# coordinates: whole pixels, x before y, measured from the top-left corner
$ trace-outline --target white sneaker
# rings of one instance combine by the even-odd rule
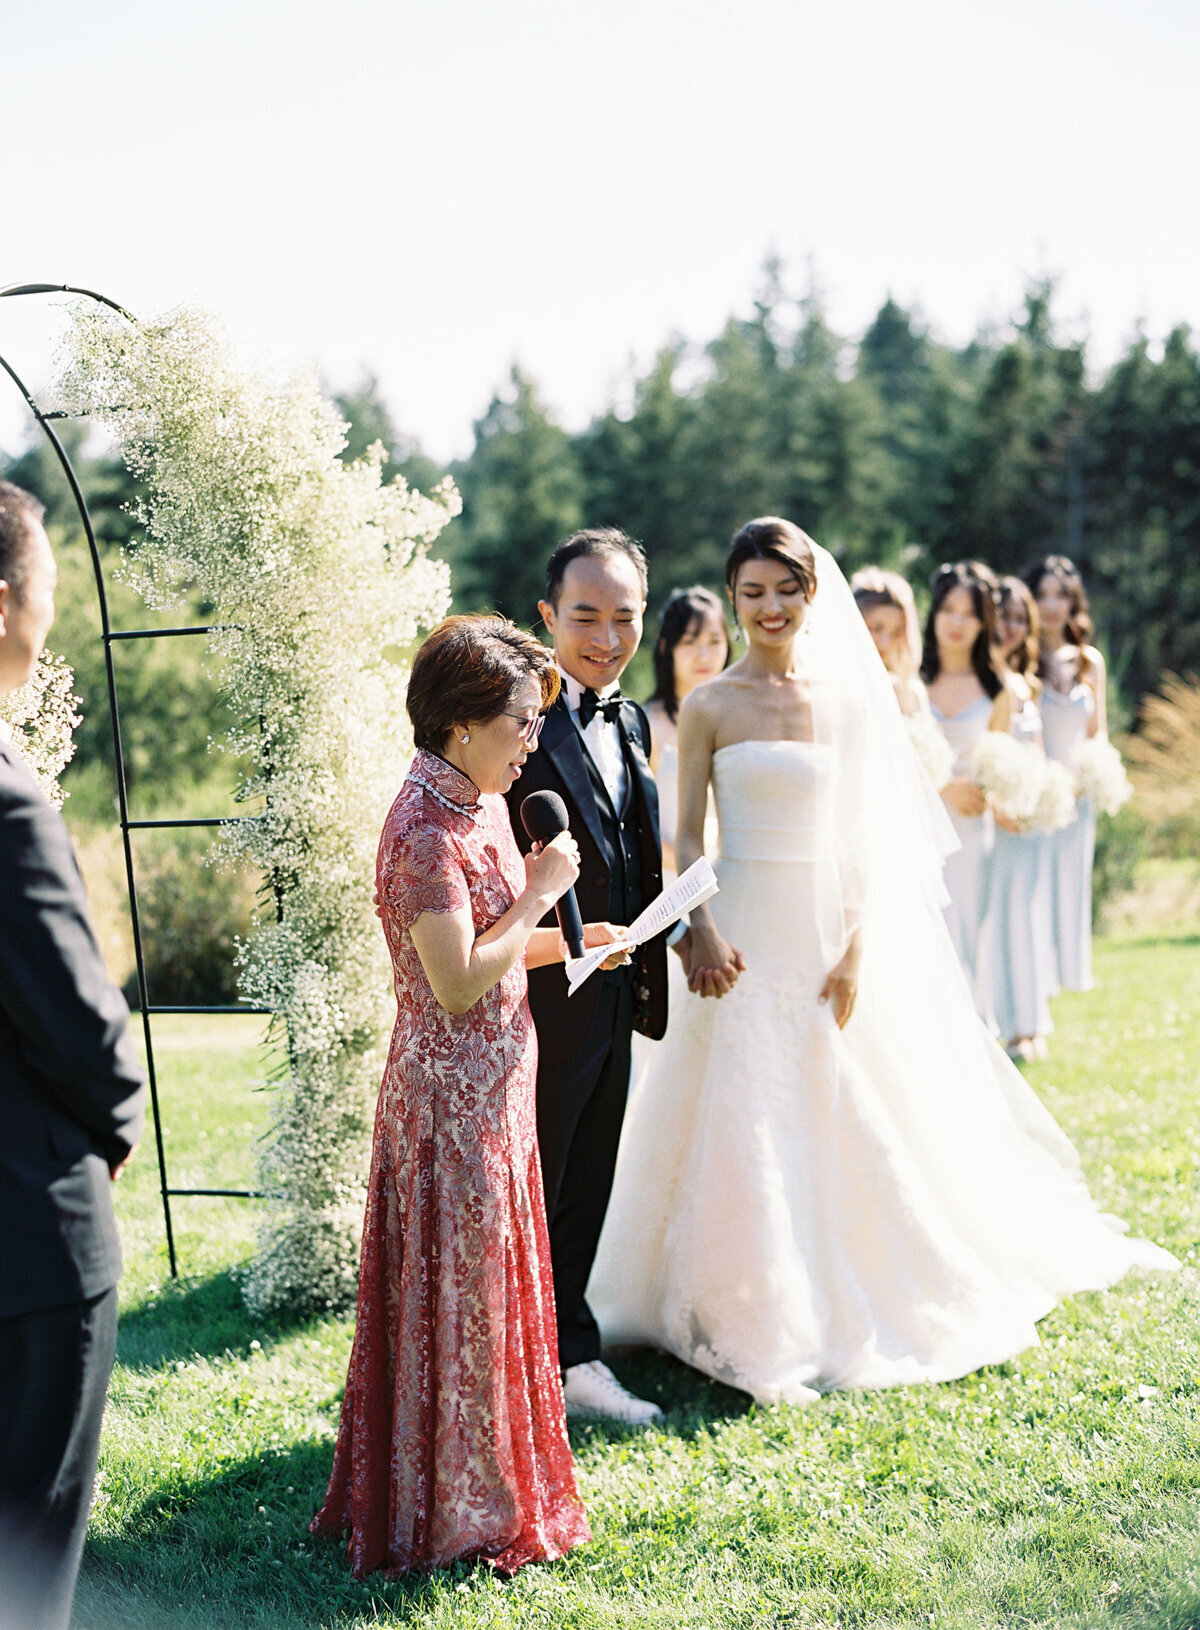
[[[648,1425],[662,1418],[662,1410],[654,1403],[639,1399],[630,1393],[603,1362],[597,1360],[571,1366],[565,1372],[563,1384],[566,1414],[573,1418],[592,1416],[634,1425]]]

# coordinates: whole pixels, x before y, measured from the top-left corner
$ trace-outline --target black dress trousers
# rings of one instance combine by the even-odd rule
[[[537,1100],[538,1139],[544,1186],[556,1306],[560,1365],[563,1370],[600,1357],[600,1331],[584,1298],[611,1191],[629,1085],[634,1003],[629,969],[595,977],[604,980],[592,1022],[577,1054],[562,1062],[544,1061],[539,1064]]]
[[[5,1630],[67,1630],[78,1569],[87,1528],[107,1386],[115,1354],[117,1326],[116,1286],[87,1301],[0,1318],[0,1483],[0,1625]]]

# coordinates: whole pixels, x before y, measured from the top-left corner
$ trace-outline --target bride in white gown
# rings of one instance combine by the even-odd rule
[[[764,1402],[809,1400],[822,1390],[951,1379],[1037,1342],[1036,1323],[1067,1293],[1109,1286],[1133,1265],[1173,1268],[1176,1259],[1099,1213],[1080,1178],[1075,1150],[980,1023],[942,917],[941,863],[954,838],[906,737],[887,679],[836,562],[788,521],[752,521],[733,542],[726,579],[750,648],[743,659],[691,694],[680,714],[679,868],[699,856],[708,785],[714,789],[720,826],[719,895],[692,917],[693,966],[726,967],[736,946],[747,968],[723,999],[683,998],[628,1107],[611,1204],[588,1294],[607,1343],[650,1343]]]

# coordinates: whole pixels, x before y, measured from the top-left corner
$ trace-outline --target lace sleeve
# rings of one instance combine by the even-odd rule
[[[406,929],[424,912],[448,913],[470,905],[470,895],[462,858],[455,837],[438,822],[415,820],[412,815],[402,824],[388,825],[381,843],[377,866],[377,884],[381,903],[393,912]]]

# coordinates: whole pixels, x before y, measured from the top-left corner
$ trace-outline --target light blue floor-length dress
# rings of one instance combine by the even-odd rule
[[[944,870],[945,885],[950,898],[945,914],[952,941],[971,985],[981,1016],[990,1020],[988,996],[981,980],[986,953],[983,943],[990,871],[997,830],[990,810],[978,817],[964,817],[948,807],[948,812],[962,847],[947,858]],[[987,731],[994,700],[985,695],[950,717],[931,704],[932,713],[955,754],[954,775],[966,775],[968,757],[975,742]]]
[[[1041,838],[1050,891],[1051,926],[1056,959],[1057,983],[1063,990],[1088,991],[1093,985],[1091,951],[1092,873],[1096,832],[1096,811],[1090,800],[1081,799],[1077,806],[1077,819],[1064,829]],[[1090,687],[1080,680],[1065,694],[1047,685],[1042,696],[1044,746],[1048,756],[1072,767],[1075,754],[1088,735],[1096,700]]]
[[[1056,964],[1052,935],[1048,851],[1039,833],[1010,833],[997,824],[990,870],[981,976],[986,987],[991,1020],[1002,1041],[1049,1034],[1053,1027],[1048,1003],[1056,988]],[[1028,697],[1013,717],[1010,733],[1033,753],[1041,751],[1043,726],[1037,702]]]

